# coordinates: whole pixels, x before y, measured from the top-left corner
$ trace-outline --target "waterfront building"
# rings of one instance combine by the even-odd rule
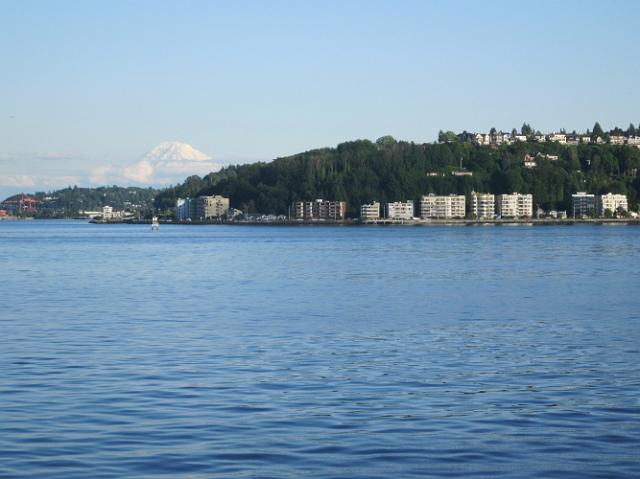
[[[179,221],[185,221],[191,219],[193,212],[192,210],[194,206],[194,202],[189,198],[178,198],[176,201],[176,205],[175,218]]]
[[[194,209],[194,215],[197,220],[205,220],[222,217],[229,208],[229,198],[226,198],[219,195],[214,195],[212,196],[203,196],[197,197],[194,201],[195,204]]]
[[[525,194],[514,193],[510,194],[502,194],[497,196],[496,201],[496,208],[498,216],[502,218],[529,218],[533,216],[533,203],[531,194]]]
[[[617,212],[620,207],[623,211],[628,211],[628,203],[626,195],[619,194],[607,193],[608,194],[599,195],[597,199],[597,211],[600,216],[605,216],[606,211],[609,210],[613,214]]]
[[[479,219],[495,219],[495,197],[493,194],[472,192],[472,213],[474,218]]]
[[[560,210],[562,211],[554,210],[550,210],[547,216],[554,219],[565,219],[567,218],[567,214],[566,210]]]
[[[464,218],[466,214],[465,205],[465,196],[452,194],[445,196],[441,196],[430,194],[421,196],[420,211],[421,219],[441,219]]]
[[[596,204],[595,195],[584,192],[578,192],[572,195],[572,204],[573,218],[591,215],[595,213]]]
[[[330,220],[341,220],[345,219],[346,215],[347,203],[344,201],[339,201],[322,200],[314,202],[314,215],[321,219]]]
[[[387,203],[385,206],[386,214],[386,218],[396,220],[409,220],[413,219],[414,213],[414,206],[413,201],[409,200],[405,202],[399,202]]]
[[[110,219],[114,216],[113,212],[113,208],[110,206],[103,206],[102,209],[102,218],[106,220]]]
[[[291,217],[294,219],[311,221],[312,220],[342,220],[346,219],[347,205],[346,201],[335,201],[329,200],[317,199],[314,201],[296,201],[291,204]]]
[[[361,206],[360,217],[361,221],[375,221],[380,219],[380,203],[375,201],[370,204],[365,204]]]

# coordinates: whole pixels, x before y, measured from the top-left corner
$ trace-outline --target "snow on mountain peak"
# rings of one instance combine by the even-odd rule
[[[211,160],[211,157],[200,151],[194,148],[189,144],[176,141],[165,141],[151,149],[141,160],[146,161],[151,164],[181,162],[205,162]]]

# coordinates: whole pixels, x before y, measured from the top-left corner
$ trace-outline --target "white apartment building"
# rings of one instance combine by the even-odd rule
[[[465,203],[465,196],[452,194],[447,196],[439,196],[432,194],[421,196],[421,202],[420,207],[422,219],[441,219],[464,218],[466,214]]]
[[[613,214],[619,209],[617,208],[621,208],[625,211],[628,211],[628,203],[626,195],[619,194],[607,193],[608,194],[599,195],[597,202],[597,209],[600,216],[605,216],[605,211],[610,210]]]
[[[609,138],[609,143],[615,145],[623,145],[625,142],[625,137],[623,136],[619,136],[611,135]]]
[[[375,221],[380,219],[380,203],[375,201],[370,204],[365,204],[361,206],[360,217],[361,221]]]
[[[110,206],[103,206],[102,209],[102,215],[103,219],[109,219],[113,217],[113,208]]]
[[[472,192],[472,209],[473,217],[477,219],[491,219],[495,218],[495,197],[493,194]]]
[[[513,193],[511,194],[506,194],[498,195],[496,199],[497,213],[500,218],[512,218],[533,217],[533,203],[531,194],[525,194]]]
[[[414,205],[412,200],[408,200],[405,202],[395,202],[386,204],[386,216],[388,219],[399,220],[409,220],[413,219],[414,213]]]

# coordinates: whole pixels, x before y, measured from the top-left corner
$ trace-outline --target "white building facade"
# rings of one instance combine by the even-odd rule
[[[472,192],[472,213],[474,218],[479,219],[495,219],[495,197],[493,194]]]
[[[608,210],[612,213],[616,213],[619,208],[625,211],[628,211],[628,203],[626,195],[619,194],[607,193],[599,196],[597,200],[598,214],[601,216],[605,216],[606,211]]]
[[[432,194],[421,196],[420,213],[421,219],[425,220],[430,219],[445,219],[464,218],[466,214],[466,204],[464,195],[455,195],[439,196]]]
[[[414,213],[414,206],[413,201],[409,200],[405,202],[398,202],[388,203],[385,205],[386,213],[386,218],[394,220],[409,220],[413,219]]]
[[[375,201],[370,204],[365,204],[361,206],[360,217],[361,221],[375,221],[380,219],[380,203]]]
[[[498,216],[502,218],[529,218],[533,216],[533,200],[531,194],[525,194],[514,193],[510,194],[506,194],[498,195],[496,199],[496,208]]]

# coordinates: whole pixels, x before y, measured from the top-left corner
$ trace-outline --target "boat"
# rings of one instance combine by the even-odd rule
[[[154,216],[152,218],[151,226],[151,230],[154,231],[158,231],[160,226],[158,219],[158,217]]]

